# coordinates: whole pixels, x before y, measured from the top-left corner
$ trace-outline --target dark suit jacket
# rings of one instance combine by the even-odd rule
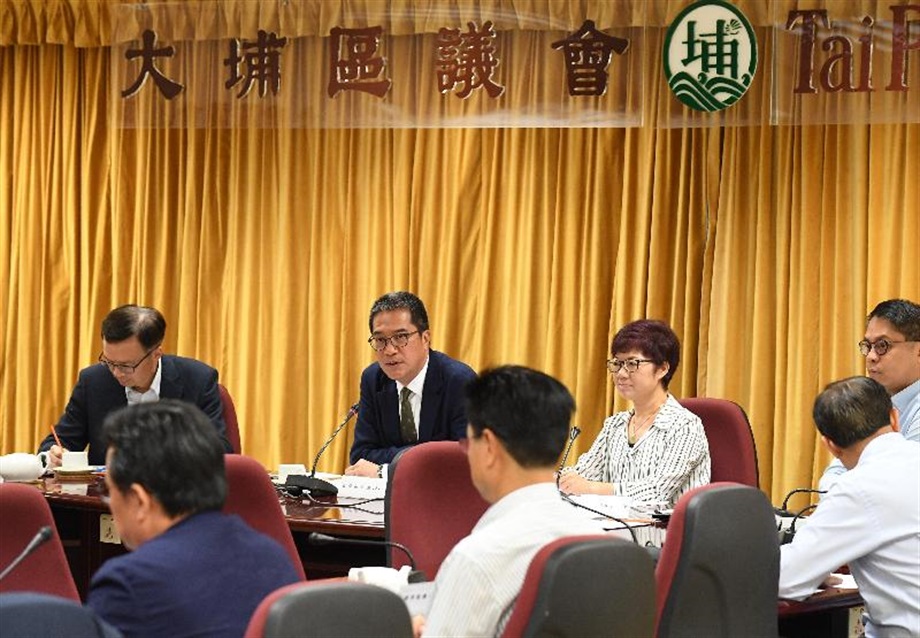
[[[288,554],[276,541],[248,527],[239,517],[215,511],[207,511],[190,515],[130,553],[107,560],[93,576],[86,604],[100,617],[123,632],[126,637],[219,637],[242,636],[253,613],[263,598],[276,589],[297,582],[299,578]]]
[[[399,451],[409,446],[404,443],[400,432],[398,400],[395,381],[388,378],[380,368],[378,363],[374,363],[362,372],[358,419],[349,462],[354,463],[363,458],[377,464],[390,463]],[[422,394],[418,442],[441,440],[458,440],[466,437],[465,387],[475,377],[475,373],[470,367],[443,354],[432,350],[429,354],[429,363]]]
[[[97,364],[81,370],[78,380],[63,414],[55,428],[66,450],[82,450],[89,444],[89,464],[94,465],[105,465],[106,447],[102,427],[103,421],[108,414],[127,405],[125,390],[104,365]],[[227,452],[232,451],[226,436],[226,427],[222,415],[222,406],[217,386],[218,374],[216,370],[194,359],[165,355],[160,359],[162,367],[160,397],[187,401],[199,407],[213,423]],[[55,443],[53,435],[48,435],[40,445],[39,451],[45,451]]]

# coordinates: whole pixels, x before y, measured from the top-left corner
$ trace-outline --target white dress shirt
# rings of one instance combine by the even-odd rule
[[[124,387],[128,406],[142,403],[157,402],[160,394],[162,373],[162,362],[157,360],[157,369],[150,386],[146,392],[139,392],[128,386]]]
[[[844,564],[848,564],[866,604],[868,619],[866,626],[866,636],[920,636],[920,445],[893,432],[878,436],[865,447],[856,466],[841,476],[821,501],[814,513],[801,525],[792,543],[781,547],[780,597],[800,600],[812,594],[829,574]]]
[[[404,385],[398,381],[395,382],[398,397],[404,387],[408,387],[412,394],[409,396],[409,402],[412,409],[416,431],[417,435],[420,421],[421,407],[423,396],[422,396],[430,358],[429,356],[421,370],[409,384]],[[400,417],[402,416],[402,402],[398,401]]]
[[[602,523],[590,518],[589,514],[563,501],[553,483],[540,483],[516,490],[495,503],[486,511],[468,536],[457,544],[442,564],[436,578],[434,600],[423,632],[424,636],[494,636],[499,634],[507,621],[531,560],[540,548],[555,539],[567,536],[604,533]]]
[[[920,378],[913,383],[891,397],[893,406],[898,410],[900,432],[905,439],[920,443]],[[838,459],[834,459],[828,466],[819,480],[818,485],[819,490],[827,491],[836,481],[839,476],[845,473],[846,469]]]

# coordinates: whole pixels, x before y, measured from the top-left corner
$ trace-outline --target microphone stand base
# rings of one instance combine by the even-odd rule
[[[288,475],[285,485],[297,487],[309,492],[314,498],[331,497],[336,496],[338,492],[338,488],[330,482],[313,477],[302,475]]]

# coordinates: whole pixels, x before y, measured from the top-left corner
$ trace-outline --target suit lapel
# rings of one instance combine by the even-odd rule
[[[173,357],[165,354],[160,361],[162,368],[160,394],[160,398],[175,399],[183,399],[184,387],[182,383],[181,375]]]
[[[434,426],[436,422],[438,409],[441,404],[440,398],[443,390],[443,376],[440,361],[435,351],[430,350],[428,368],[423,389],[421,412],[418,426],[419,434],[419,441],[432,441]]]
[[[382,370],[378,370],[378,388],[376,392],[377,404],[380,410],[379,421],[382,427],[385,440],[395,445],[399,445],[401,441],[397,393],[395,389],[395,382],[387,377]]]

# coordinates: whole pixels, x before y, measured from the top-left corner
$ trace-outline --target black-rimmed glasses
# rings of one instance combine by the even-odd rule
[[[616,374],[625,367],[628,374],[635,373],[639,368],[640,364],[645,363],[654,363],[654,360],[633,358],[622,361],[615,358],[606,362],[607,368],[610,373]]]
[[[420,332],[417,330],[411,332],[403,332],[395,334],[389,337],[377,336],[371,336],[368,340],[369,345],[376,351],[381,351],[385,349],[390,342],[395,348],[402,348],[407,345],[411,336]]]
[[[137,363],[133,364],[114,363],[106,359],[103,353],[99,353],[98,362],[107,367],[111,373],[118,371],[124,374],[133,374],[136,370],[159,346],[159,344],[146,352],[146,353]]]
[[[891,341],[883,338],[875,342],[874,343],[864,339],[858,343],[859,350],[862,356],[867,356],[873,349],[878,356],[883,356],[895,345],[901,343],[912,343],[912,341]]]

